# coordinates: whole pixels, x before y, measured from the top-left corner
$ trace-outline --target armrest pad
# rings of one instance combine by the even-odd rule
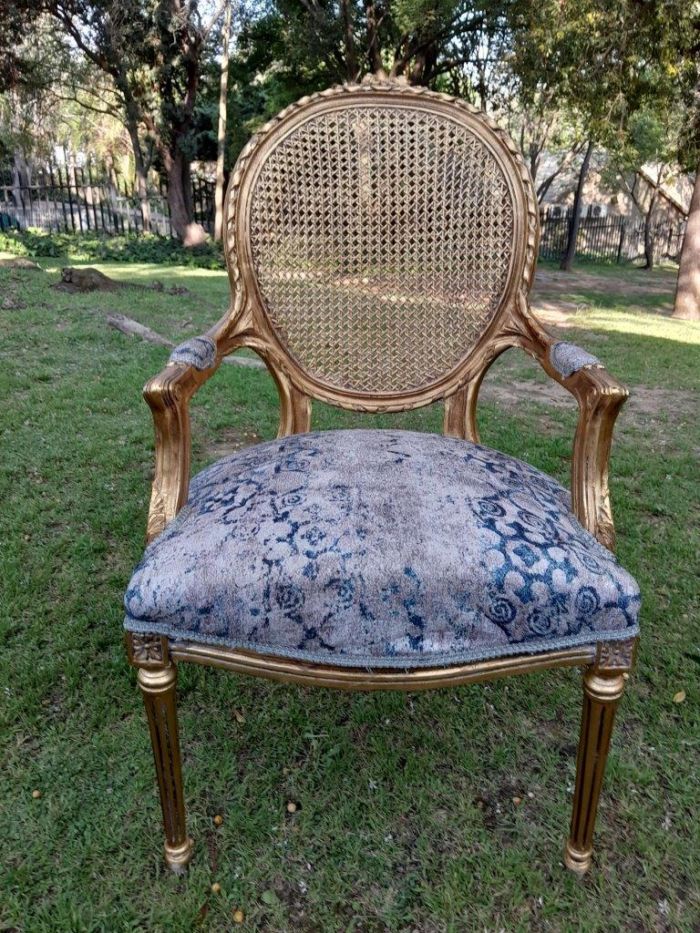
[[[176,347],[170,355],[168,363],[181,363],[192,366],[200,371],[212,368],[216,361],[216,344],[209,336],[197,336],[189,339]]]
[[[554,342],[549,348],[549,361],[554,370],[563,378],[568,378],[576,372],[586,367],[599,366],[603,365],[598,358],[572,343],[564,342]]]

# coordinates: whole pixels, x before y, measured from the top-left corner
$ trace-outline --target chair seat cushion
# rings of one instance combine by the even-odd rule
[[[218,461],[193,478],[187,505],[148,548],[126,591],[126,629],[331,664],[367,667],[438,666],[517,653],[539,651],[636,636],[640,597],[636,582],[572,515],[568,492],[548,476],[515,458],[459,439],[406,431],[346,430],[297,435],[251,447]]]

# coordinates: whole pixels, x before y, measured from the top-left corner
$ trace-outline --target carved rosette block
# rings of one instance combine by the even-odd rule
[[[599,643],[597,648],[596,667],[599,671],[629,671],[633,667],[638,639],[634,638],[625,640]]]
[[[129,661],[133,666],[140,668],[161,668],[169,663],[168,637],[152,633],[146,633],[126,632],[126,639],[127,652]]]

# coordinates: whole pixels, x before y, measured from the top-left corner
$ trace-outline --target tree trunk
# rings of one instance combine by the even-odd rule
[[[23,211],[22,185],[26,183],[26,178],[23,174],[23,168],[26,164],[23,155],[16,149],[13,154],[12,171],[12,196],[17,211]]]
[[[645,264],[643,268],[647,270],[652,270],[654,265],[654,252],[655,242],[652,233],[652,221],[657,198],[656,190],[651,194],[649,203],[644,220],[644,246]]]
[[[531,178],[534,184],[539,168],[541,149],[536,143],[531,142],[529,146],[529,166]]]
[[[700,321],[700,165],[696,174],[693,194],[690,206],[685,235],[680,257],[679,272],[674,305],[673,318]]]
[[[166,167],[168,183],[168,202],[172,229],[186,247],[200,245],[206,238],[206,232],[200,224],[194,222],[192,208],[191,195],[187,188],[190,178],[189,167],[184,154],[177,148],[175,152],[169,151],[166,163]]]
[[[221,241],[223,237],[224,219],[224,185],[225,151],[227,116],[227,97],[229,62],[229,38],[231,23],[231,11],[232,3],[228,3],[224,17],[222,29],[222,58],[220,80],[216,170],[214,240]]]
[[[566,169],[567,169],[573,160],[582,148],[580,144],[575,144],[564,156],[559,164],[537,187],[536,194],[539,203],[542,203],[549,189],[557,177]],[[532,177],[535,182],[537,172]]]
[[[151,218],[150,203],[148,197],[147,174],[142,153],[140,141],[138,137],[138,127],[128,122],[127,127],[132,144],[134,160],[136,183],[136,190],[139,201],[143,232],[151,232]]]
[[[376,74],[382,70],[382,63],[379,40],[377,14],[375,0],[365,0],[365,10],[367,25],[367,50],[369,66],[371,71]]]
[[[594,146],[593,140],[589,140],[579,173],[569,230],[566,249],[559,267],[564,271],[571,271],[576,249],[576,245],[580,221],[583,191]]]
[[[148,172],[139,135],[140,113],[139,107],[123,74],[119,72],[116,82],[124,101],[125,112],[124,121],[131,143],[133,152],[136,182],[136,191],[139,201],[143,232],[151,232],[151,218],[150,203],[148,197],[147,172]]]
[[[355,47],[354,30],[352,15],[349,5],[349,0],[340,0],[341,15],[343,28],[345,51],[346,72],[349,83],[355,82],[358,78],[359,72]]]

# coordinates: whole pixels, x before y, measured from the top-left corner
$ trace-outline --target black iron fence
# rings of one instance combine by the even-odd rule
[[[644,256],[644,222],[616,215],[604,217],[581,217],[576,246],[576,257],[616,263],[623,263],[638,260]],[[571,220],[570,216],[545,214],[541,219],[540,258],[559,260],[566,250]],[[655,261],[666,259],[676,260],[680,254],[686,222],[661,220],[652,224],[651,233]]]
[[[143,233],[143,207],[133,184],[115,174],[88,163],[82,166],[49,166],[33,172],[29,184],[10,169],[0,169],[0,229],[33,227],[51,232],[81,232],[94,231],[106,234]],[[576,257],[619,263],[637,260],[644,255],[644,222],[614,215],[606,217],[583,217],[580,222],[576,251]],[[541,218],[540,258],[559,260],[566,248],[571,217],[566,215],[553,215],[550,211]],[[682,245],[685,223],[660,220],[652,226],[655,259],[677,259]],[[193,175],[191,194],[195,220],[211,233],[214,225],[214,183]],[[165,188],[161,184],[148,190],[148,210],[151,232],[166,235],[173,233]]]
[[[83,232],[94,231],[105,234],[144,233],[143,206],[133,184],[115,174],[89,164],[82,166],[51,166],[32,172],[30,182],[8,169],[0,170],[0,229],[17,229],[36,228],[50,232]],[[212,233],[214,220],[214,183],[193,175],[191,194],[195,219]],[[150,185],[147,197],[150,232],[164,235],[173,235],[166,191],[162,184],[156,188]]]

